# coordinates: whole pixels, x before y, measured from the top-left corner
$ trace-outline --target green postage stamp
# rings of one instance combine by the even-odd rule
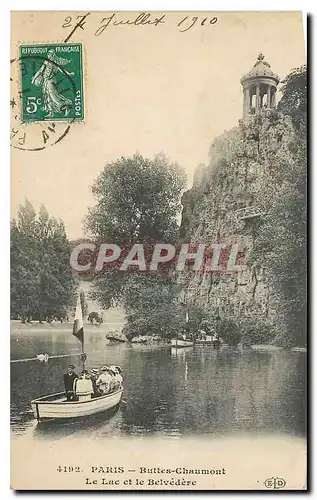
[[[82,43],[74,44],[56,44],[20,45],[20,74],[21,118],[23,122],[42,121],[82,121],[84,116],[83,73],[82,50]]]

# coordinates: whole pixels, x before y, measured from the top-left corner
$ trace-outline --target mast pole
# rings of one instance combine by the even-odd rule
[[[83,334],[82,349],[82,362],[83,372],[85,369],[85,360],[84,345],[84,328],[83,330]]]
[[[82,306],[81,302],[80,291],[79,292],[78,298],[80,309],[81,318],[82,328],[82,341],[81,343],[82,347],[81,351],[82,367],[82,371],[86,370],[85,369],[85,365],[86,357],[84,350],[84,320],[82,310]]]
[[[73,335],[80,341],[81,345],[81,353],[82,369],[84,372],[85,368],[86,355],[84,352],[84,325],[82,311],[80,294],[80,290],[77,299],[77,303],[75,312],[75,316],[73,328]]]

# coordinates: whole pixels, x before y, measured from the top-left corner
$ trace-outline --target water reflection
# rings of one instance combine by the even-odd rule
[[[57,423],[53,421],[42,422],[35,425],[32,432],[33,436],[39,439],[48,440],[64,438],[65,435],[70,436],[74,435],[78,436],[82,434],[86,435],[93,432],[95,438],[102,434],[112,434],[115,429],[120,423],[122,416],[119,410],[120,406],[119,404],[118,406],[103,413],[91,416],[88,420],[85,418],[75,420],[66,420]]]
[[[172,349],[165,347],[125,344],[110,344],[100,332],[89,334],[86,344],[90,368],[103,364],[117,364],[123,367],[125,377],[123,399],[119,409],[109,415],[103,414],[82,422],[36,426],[28,403],[34,398],[63,390],[62,375],[71,361],[78,367],[78,345],[71,333],[39,333],[12,337],[12,358],[29,358],[40,352],[47,352],[51,355],[69,352],[74,356],[50,360],[46,365],[33,361],[11,364],[11,415],[12,429],[15,435],[31,431],[37,439],[44,439],[53,435],[57,439],[71,435],[83,433],[92,437],[132,435],[141,437],[154,434],[178,437],[194,434],[212,434],[247,431],[256,432],[268,431],[289,433],[293,435],[306,435],[306,355],[302,353],[293,353],[286,351],[269,352],[226,350],[215,351],[209,346],[198,346],[181,349]]]

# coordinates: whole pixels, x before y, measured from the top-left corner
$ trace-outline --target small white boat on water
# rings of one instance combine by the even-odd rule
[[[194,345],[194,343],[192,340],[178,339],[171,339],[171,344],[173,348],[177,348],[190,347]]]
[[[78,295],[73,331],[73,335],[81,342],[82,348],[82,352],[81,356],[83,369],[82,373],[83,379],[90,382],[90,388],[85,385],[85,389],[77,389],[81,378],[75,375],[73,389],[70,389],[65,386],[65,392],[57,393],[37,398],[31,401],[31,407],[35,417],[39,421],[46,419],[70,419],[90,416],[99,413],[109,410],[117,406],[120,402],[123,390],[122,384],[122,380],[116,388],[109,392],[94,397],[93,390],[93,386],[89,376],[86,380],[85,374],[88,373],[85,369],[85,362],[87,357],[84,351],[84,335],[82,313],[80,298]],[[37,359],[44,362],[47,354],[37,355]],[[111,370],[105,366],[101,371]],[[74,365],[70,365],[70,368],[75,369]],[[114,369],[121,368],[113,366]],[[69,397],[70,392],[73,397]],[[66,393],[68,391],[68,398]]]
[[[87,400],[83,401],[67,401],[65,393],[59,393],[39,398],[31,401],[31,406],[35,417],[39,421],[45,419],[65,419],[83,417],[93,415],[97,413],[104,412],[113,408],[119,404],[123,391],[123,387],[114,392]]]

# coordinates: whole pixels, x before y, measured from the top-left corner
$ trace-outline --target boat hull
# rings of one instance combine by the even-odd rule
[[[120,401],[123,389],[120,389],[112,393],[85,401],[66,401],[64,393],[61,393],[37,399],[32,401],[31,405],[34,415],[37,420],[50,419],[68,419],[85,417],[109,410],[115,407]]]
[[[171,342],[171,344],[173,348],[177,348],[190,347],[194,345],[194,342],[189,340],[180,340],[172,339]]]

